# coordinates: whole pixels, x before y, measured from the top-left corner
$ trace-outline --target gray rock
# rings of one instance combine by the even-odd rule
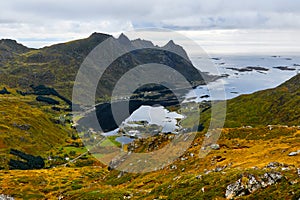
[[[265,168],[275,169],[283,165],[279,164],[281,163],[276,162],[270,162]]]
[[[225,166],[218,166],[212,171],[216,172],[220,172],[224,170],[227,166],[228,165],[223,165]]]
[[[8,195],[0,194],[0,200],[14,200],[14,198]]]
[[[242,196],[246,194],[245,192],[245,188],[243,184],[242,185],[242,180],[240,179],[239,178],[236,182],[231,184],[226,187],[225,197],[228,199],[231,199],[237,196]]]
[[[214,150],[219,150],[220,148],[221,147],[217,144],[211,144],[210,147]]]
[[[188,160],[188,158],[186,157],[182,157],[181,160],[182,161]]]
[[[257,190],[261,188],[261,185],[260,182],[255,178],[256,177],[250,174],[249,176],[248,174],[248,180],[247,187],[250,193],[252,193]]]
[[[131,199],[132,198],[132,194],[125,194],[123,197],[123,199]]]
[[[177,169],[177,166],[176,165],[172,165],[170,168],[171,169],[175,169],[173,170]]]
[[[262,177],[256,178],[254,175],[250,174],[246,175],[239,179],[234,183],[231,184],[226,187],[225,197],[228,199],[234,199],[232,198],[250,194],[261,188],[264,188],[270,185],[276,184],[276,183],[282,179],[282,176],[280,172],[266,172]]]
[[[208,131],[205,135],[206,138],[209,138],[212,134],[209,132]]]
[[[281,170],[284,171],[289,171],[291,169],[288,167],[282,167]]]
[[[198,175],[197,174],[196,179],[202,179],[202,175]]]
[[[267,172],[269,173],[265,173],[262,178],[263,182],[262,180],[262,186],[264,187],[275,184],[276,183],[280,180],[282,179],[282,177],[281,173],[277,172]]]
[[[212,172],[211,170],[206,170],[205,168],[204,173],[205,175],[206,173],[206,175]]]
[[[117,177],[117,178],[121,178],[123,175],[124,177],[124,173],[125,174],[122,170]]]
[[[299,154],[300,154],[300,150],[299,150],[295,152],[291,152],[287,155],[290,156],[295,156]]]

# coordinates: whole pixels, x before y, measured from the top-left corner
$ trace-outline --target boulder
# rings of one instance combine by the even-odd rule
[[[300,150],[293,152],[291,152],[287,155],[289,156],[295,156],[299,154],[300,154]]]
[[[266,172],[263,176],[257,177],[251,174],[244,175],[234,183],[231,184],[226,187],[225,197],[228,199],[233,199],[234,197],[238,197],[247,195],[251,194],[259,189],[264,188],[270,185],[276,184],[278,182],[282,179],[282,176],[280,172]]]
[[[14,198],[8,195],[0,194],[0,200],[14,200]]]
[[[278,162],[270,162],[265,168],[275,169],[281,166],[283,165]]]
[[[272,185],[276,183],[283,178],[282,177],[282,176],[280,172],[270,172],[266,173],[263,175],[261,183],[262,187],[264,187],[264,188],[270,185]]]
[[[217,144],[212,144],[210,145],[211,149],[215,150],[219,150],[220,148],[221,147]]]
[[[247,193],[245,191],[245,187],[242,183],[242,179],[238,179],[236,182],[231,184],[227,186],[225,194],[225,196],[227,199],[231,199],[237,196],[243,196]]]

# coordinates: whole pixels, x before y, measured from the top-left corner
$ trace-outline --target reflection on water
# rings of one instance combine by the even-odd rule
[[[125,144],[132,142],[134,138],[145,138],[160,133],[174,133],[180,128],[178,124],[178,120],[182,119],[185,117],[175,112],[171,112],[166,109],[162,106],[154,106],[156,107],[148,106],[142,106],[132,113],[130,117],[125,120],[118,129],[102,134],[105,136],[118,135],[118,134],[122,135],[115,140],[119,142]]]
[[[134,139],[131,138],[126,136],[119,136],[121,137],[117,137],[115,140],[120,143],[122,144],[126,144],[131,143]]]

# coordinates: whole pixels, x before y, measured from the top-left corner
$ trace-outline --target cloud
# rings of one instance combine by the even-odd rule
[[[229,29],[225,30],[190,30],[180,31],[178,32],[188,37],[193,39],[197,44],[210,54],[250,54],[281,55],[285,54],[288,55],[299,55],[300,49],[300,37],[299,39],[300,31],[298,30],[275,30],[245,29]],[[197,48],[195,48],[186,46],[185,49],[187,49],[191,56],[198,56]]]
[[[12,21],[31,24],[52,23],[59,21],[72,21],[79,23],[95,22],[100,20],[105,21],[112,21],[129,22],[141,26],[149,24],[158,26],[175,27],[187,27],[199,29],[214,28],[277,28],[284,24],[289,28],[300,27],[300,23],[295,20],[300,18],[300,2],[292,0],[251,0],[246,1],[224,0],[214,0],[206,1],[192,0],[188,1],[174,0],[167,0],[163,1],[157,0],[147,1],[133,0],[121,1],[123,0],[109,2],[99,0],[73,1],[69,0],[59,1],[46,0],[42,1],[36,0],[14,0],[7,1],[0,7],[0,22]]]
[[[229,0],[192,0],[188,1],[176,0],[154,0],[150,1],[130,0],[107,1],[101,0],[91,0],[79,1],[63,0],[59,1],[47,0],[10,0],[1,3],[0,12],[0,38],[10,38],[17,39],[28,45],[39,46],[48,45],[54,42],[80,38],[89,36],[93,32],[105,32],[114,34],[123,31],[135,28],[154,27],[166,28],[180,31],[186,30],[202,32],[208,30],[227,30],[240,30],[240,34],[244,35],[243,30],[248,31],[249,35],[254,33],[247,30],[300,30],[300,1],[290,0],[247,0],[243,1]],[[229,37],[225,33],[224,38]]]

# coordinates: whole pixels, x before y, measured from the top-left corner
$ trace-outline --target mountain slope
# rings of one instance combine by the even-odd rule
[[[0,95],[0,168],[6,166],[10,157],[9,153],[11,149],[17,149],[28,154],[45,156],[46,152],[65,143],[65,139],[68,138],[71,133],[71,129],[60,124],[57,120],[59,116],[56,111],[51,111],[51,108],[43,103],[40,103],[35,100],[35,96],[28,96],[24,97],[15,93],[10,94]]]
[[[18,55],[24,53],[25,53],[31,50],[31,49],[26,47],[21,44],[17,43],[15,40],[7,39],[3,39],[1,40],[0,41],[0,67],[2,67],[5,62],[11,59],[16,55]]]
[[[100,33],[93,33],[89,38],[72,41],[38,49],[30,49],[14,42],[10,41],[6,41],[4,46],[0,44],[0,49],[5,49],[0,52],[1,63],[0,72],[0,84],[6,84],[13,88],[17,87],[26,89],[31,85],[45,85],[53,87],[61,94],[69,98],[71,97],[73,85],[78,69],[85,58],[95,47],[103,41],[113,36]],[[111,66],[110,70],[107,70],[103,81],[108,83],[103,87],[98,87],[98,97],[102,97],[109,94],[113,87],[114,83],[118,81],[118,77],[134,66],[143,64],[147,61],[153,61],[168,65],[175,69],[183,68],[187,72],[193,72],[184,74],[188,80],[196,84],[204,84],[203,79],[196,68],[187,60],[171,55],[167,50],[171,49],[175,52],[180,52],[185,58],[187,55],[183,48],[171,41],[159,51],[142,50],[127,54],[121,57]],[[122,33],[120,37],[114,40],[123,45],[148,48],[154,47],[150,41],[138,40],[131,41]]]

